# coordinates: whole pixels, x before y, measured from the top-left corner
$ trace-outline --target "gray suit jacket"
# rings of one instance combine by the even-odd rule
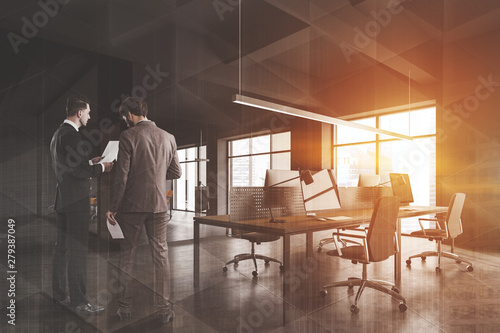
[[[143,121],[121,133],[119,141],[119,150],[117,160],[112,170],[110,211],[119,212],[166,212],[168,209],[166,191],[167,193],[167,179],[179,179],[182,173],[177,153],[177,148],[174,136],[159,128],[151,121]]]

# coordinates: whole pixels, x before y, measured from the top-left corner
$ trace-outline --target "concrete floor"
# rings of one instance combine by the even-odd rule
[[[444,258],[440,275],[435,270],[436,258],[428,258],[426,262],[414,260],[410,269],[403,263],[411,253],[434,249],[435,244],[423,239],[403,237],[402,244],[403,267],[401,293],[407,299],[408,311],[400,313],[398,303],[389,296],[370,289],[365,290],[359,304],[360,314],[351,314],[349,309],[354,300],[355,291],[343,287],[331,289],[326,297],[320,296],[321,285],[359,275],[363,266],[316,251],[310,259],[305,257],[305,236],[292,236],[292,266],[287,280],[291,293],[284,302],[282,295],[284,277],[277,264],[259,262],[259,274],[257,278],[252,277],[253,266],[250,261],[240,262],[237,266],[231,265],[224,274],[222,266],[236,254],[250,251],[250,245],[247,241],[225,237],[225,229],[202,226],[200,288],[193,288],[193,270],[192,213],[174,211],[173,217],[169,224],[169,253],[172,269],[172,298],[177,318],[171,323],[160,327],[153,304],[152,277],[152,262],[147,241],[144,237],[138,250],[132,285],[136,296],[132,317],[124,322],[119,321],[116,312],[117,246],[91,236],[88,260],[88,297],[94,302],[106,307],[106,311],[96,316],[83,316],[51,301],[51,256],[55,233],[53,217],[39,218],[32,216],[18,218],[16,229],[16,326],[8,325],[7,306],[10,300],[6,278],[2,278],[0,332],[143,332],[400,332],[500,332],[500,255],[494,251],[455,249],[474,263],[474,272],[467,272],[464,265]],[[384,262],[368,265],[368,277],[376,279],[393,280],[393,259]],[[281,241],[257,245],[257,252],[281,259]],[[329,232],[314,234],[315,245],[321,239],[329,236]],[[7,253],[6,237],[3,233],[0,239],[3,253]],[[0,262],[1,271],[7,272],[6,259]],[[287,323],[282,324],[284,310]]]

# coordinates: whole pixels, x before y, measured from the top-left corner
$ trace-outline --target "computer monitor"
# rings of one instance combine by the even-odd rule
[[[268,169],[266,172],[264,189],[264,195],[262,203],[263,207],[268,208],[271,216],[270,222],[286,222],[285,220],[275,219],[274,216],[282,216],[290,213],[294,211],[294,198],[300,196],[300,182],[299,171],[293,170],[276,170]]]
[[[397,196],[401,198],[401,205],[407,205],[414,202],[410,181],[408,174],[396,173],[389,173],[391,185],[393,192],[394,196]]]
[[[295,170],[277,170],[270,169],[266,170],[265,183],[265,188],[278,187],[300,187],[299,171]]]
[[[358,183],[358,187],[370,187],[379,185],[380,179],[380,175],[372,174],[360,174],[359,176]]]
[[[318,172],[317,172],[312,175],[312,182],[308,184],[303,180],[301,180],[301,186],[304,202],[304,208],[308,214],[329,210],[341,208],[336,180],[333,171],[329,169],[324,169]]]

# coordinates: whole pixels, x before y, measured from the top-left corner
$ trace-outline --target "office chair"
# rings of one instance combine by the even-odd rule
[[[441,257],[453,259],[459,264],[463,262],[469,264],[466,268],[469,273],[473,271],[472,263],[453,253],[454,247],[454,239],[459,235],[463,233],[462,223],[460,217],[463,209],[465,198],[465,194],[461,193],[455,193],[451,198],[450,202],[443,226],[440,223],[439,219],[435,218],[420,218],[419,223],[422,230],[415,231],[410,234],[410,236],[423,238],[427,238],[431,241],[436,241],[437,245],[437,251],[425,251],[419,254],[411,256],[409,258],[406,262],[407,266],[411,266],[411,259],[414,258],[420,257],[422,261],[425,261],[427,257],[433,256],[437,256],[438,260],[438,266],[435,268],[437,273],[441,272]],[[451,239],[451,252],[446,252],[442,250],[442,240]],[[421,221],[436,221],[436,228],[424,228]]]
[[[358,187],[375,187],[380,184],[380,175],[375,174],[359,174],[358,181]],[[354,242],[350,240],[343,240],[337,236],[340,230],[336,230],[338,231],[332,233],[332,237],[319,240],[319,244],[316,252],[321,252],[323,248],[327,244],[334,243],[334,237],[337,237],[337,241],[341,242],[343,246],[347,246],[347,242],[360,245],[359,243]],[[354,229],[358,229],[358,227]],[[353,228],[348,228],[351,229]],[[346,229],[341,229],[344,230]]]
[[[372,262],[378,262],[383,261],[394,255],[399,249],[396,232],[396,223],[398,223],[398,214],[400,201],[399,197],[388,196],[386,197],[381,197],[376,200],[370,223],[368,228],[359,232],[352,230],[347,233],[340,232],[339,236],[359,239],[363,245],[355,245],[342,248],[337,246],[337,250],[328,251],[327,254],[331,256],[339,256],[342,258],[350,260],[355,264],[359,262],[363,264],[362,277],[349,277],[348,280],[329,284],[324,286],[320,293],[323,297],[327,295],[327,288],[334,287],[346,286],[350,289],[355,286],[359,286],[355,299],[355,303],[350,307],[350,311],[355,314],[359,313],[358,302],[363,292],[366,287],[374,289],[385,293],[400,301],[399,308],[401,312],[406,311],[407,307],[405,298],[399,294],[399,289],[392,283],[386,281],[367,279],[367,265]]]
[[[281,261],[277,260],[277,259],[255,253],[255,244],[259,245],[265,242],[270,242],[278,240],[281,236],[267,234],[256,232],[241,232],[238,230],[232,229],[231,231],[235,233],[228,235],[235,238],[245,239],[251,242],[251,253],[239,254],[234,256],[234,258],[226,263],[223,268],[223,272],[227,272],[227,265],[233,264],[237,265],[240,261],[252,259],[254,264],[255,270],[251,273],[256,278],[258,274],[257,259],[264,260],[266,265],[270,262],[275,262],[280,264],[280,271],[284,271],[284,267]]]

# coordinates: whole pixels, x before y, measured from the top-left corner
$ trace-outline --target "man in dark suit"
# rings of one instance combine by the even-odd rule
[[[92,305],[86,297],[86,268],[88,245],[90,210],[90,177],[98,177],[101,173],[110,171],[113,164],[109,162],[99,163],[102,157],[97,157],[91,160],[87,158],[88,143],[83,140],[79,130],[81,126],[86,126],[90,116],[90,109],[88,100],[84,96],[73,95],[68,97],[66,108],[67,118],[53,135],[50,146],[52,161],[57,180],[56,201],[54,206],[57,213],[57,241],[55,247],[53,259],[53,297],[58,302],[69,305],[82,312],[91,313],[103,311],[103,307]],[[69,297],[66,291],[66,276],[69,284]]]
[[[154,266],[154,288],[156,305],[159,311],[159,319],[164,324],[174,319],[175,314],[169,301],[170,295],[170,268],[168,256],[167,233],[168,212],[167,195],[167,179],[179,179],[182,173],[178,158],[176,142],[174,136],[157,127],[155,123],[147,119],[148,108],[146,101],[140,98],[128,97],[120,106],[120,113],[130,128],[122,132],[119,141],[119,151],[112,175],[110,208],[106,215],[112,224],[118,223],[121,227],[124,235],[120,248],[120,259],[121,279],[123,290],[119,298],[119,305],[118,314],[121,319],[130,316],[133,298],[128,287],[133,266],[135,253],[143,226],[145,227],[152,253]]]

